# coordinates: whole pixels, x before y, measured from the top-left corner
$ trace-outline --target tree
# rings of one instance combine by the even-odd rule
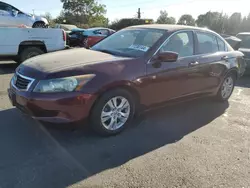
[[[179,20],[177,24],[182,25],[186,25],[195,26],[195,20],[191,15],[187,14],[183,15],[182,15]]]
[[[229,30],[227,29],[228,25],[227,20],[228,20],[227,16],[222,14],[223,13],[216,12],[212,12],[210,11],[205,14],[199,15],[197,21],[196,19],[196,24],[200,27],[206,27],[219,33],[224,33],[225,30]]]
[[[160,16],[158,18],[156,23],[161,24],[175,24],[176,22],[175,18],[173,17],[168,17],[168,13],[164,10],[165,11],[160,11]]]
[[[240,30],[240,32],[249,32],[250,30],[250,14],[246,17],[244,17],[241,23]]]
[[[97,0],[77,0],[71,1],[73,0],[60,0],[63,4],[63,10],[60,16],[60,19],[66,20],[66,23],[70,24],[79,25],[86,24],[84,25],[95,26],[105,26],[108,24],[108,20],[105,16],[106,10],[106,6],[97,2]]]
[[[169,17],[167,22],[169,22],[166,24],[176,24],[176,19],[173,17]]]
[[[152,24],[154,20],[150,19],[142,19],[132,18],[128,18],[126,19],[116,20],[111,23],[111,25],[109,25],[109,28],[116,30],[119,30],[124,28],[127,27],[135,25],[136,25]]]
[[[239,29],[242,21],[241,14],[242,13],[238,13],[236,12],[234,13],[230,16],[230,17],[228,21],[229,23],[229,28],[230,34],[236,34],[241,30]]]

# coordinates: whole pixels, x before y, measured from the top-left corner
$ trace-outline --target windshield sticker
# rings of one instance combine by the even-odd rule
[[[149,49],[149,47],[142,45],[138,45],[134,44],[130,46],[129,49],[139,50],[145,52],[147,52]]]

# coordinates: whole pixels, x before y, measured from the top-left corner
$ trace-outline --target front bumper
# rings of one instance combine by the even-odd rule
[[[90,111],[93,104],[96,99],[96,96],[91,94],[83,94],[78,92],[46,94],[20,91],[11,86],[8,90],[8,94],[12,105],[16,107],[24,113],[30,115],[35,119],[41,121],[55,123],[65,123],[76,122],[85,119],[89,116]]]

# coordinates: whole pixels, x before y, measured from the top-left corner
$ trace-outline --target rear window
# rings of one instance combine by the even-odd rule
[[[100,29],[102,30],[97,30],[93,32],[94,34],[105,35],[109,35],[109,31],[105,29]]]
[[[218,51],[219,51],[216,36],[213,35],[208,33],[202,32],[197,32],[198,44],[198,54],[203,54],[214,53]]]

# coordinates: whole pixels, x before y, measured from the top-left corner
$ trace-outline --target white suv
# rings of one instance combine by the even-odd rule
[[[39,28],[44,27],[42,28],[48,27],[48,23],[47,19],[39,16],[35,16],[30,14],[25,13],[14,7],[6,3],[0,1],[0,27],[16,27],[22,25],[29,26],[27,27]]]

